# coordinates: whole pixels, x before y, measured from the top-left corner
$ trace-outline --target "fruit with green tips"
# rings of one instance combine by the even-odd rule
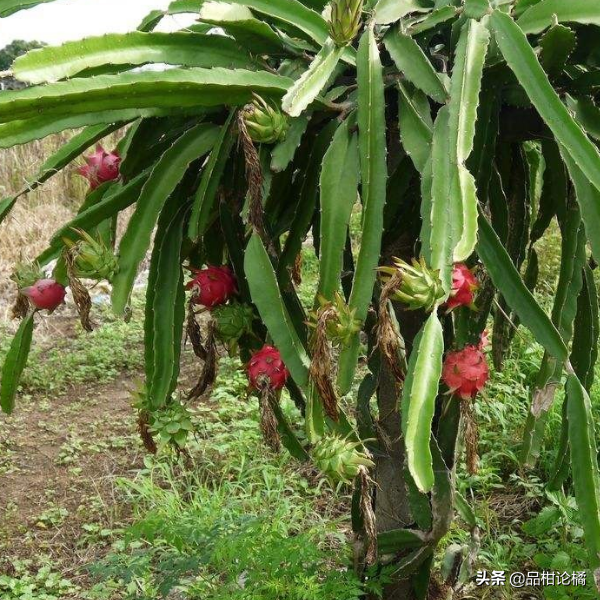
[[[313,459],[318,468],[334,483],[344,483],[349,484],[358,474],[361,467],[372,468],[374,464],[369,455],[364,451],[360,450],[362,442],[355,442],[336,436],[321,438],[315,445],[312,452]]]
[[[280,142],[285,139],[289,127],[288,118],[275,104],[269,103],[260,97],[256,95],[253,103],[244,111],[244,119],[247,130],[250,137],[255,143],[272,144]]]
[[[384,281],[388,281],[392,277],[396,277],[398,281],[391,298],[406,305],[408,310],[414,310],[423,309],[430,313],[445,295],[438,271],[430,269],[422,258],[418,261],[413,259],[411,264],[395,257],[393,267],[383,267],[379,270],[384,273]]]
[[[70,248],[74,260],[75,274],[78,278],[91,279],[99,281],[105,280],[111,282],[118,269],[118,260],[113,250],[105,245],[101,239],[96,240],[88,233],[84,231],[78,231],[80,239],[75,242],[67,238],[64,239],[65,245]]]
[[[334,0],[331,4],[331,14],[329,24],[329,32],[330,36],[338,46],[345,46],[350,44],[359,33],[362,23],[363,0]]]

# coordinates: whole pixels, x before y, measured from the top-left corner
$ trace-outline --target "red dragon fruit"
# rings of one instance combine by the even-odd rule
[[[53,312],[64,300],[66,294],[66,290],[64,286],[52,279],[43,279],[37,281],[34,285],[22,289],[21,292],[28,297],[33,305],[38,309],[46,310]]]
[[[89,181],[91,190],[95,189],[103,183],[117,179],[119,176],[119,169],[121,161],[120,155],[116,151],[108,153],[99,143],[94,153],[84,157],[86,164],[78,169],[78,173]]]
[[[462,350],[448,353],[445,360],[442,373],[442,379],[449,389],[451,393],[458,395],[464,400],[474,398],[484,387],[489,377],[489,370],[485,355],[479,347],[472,345],[468,345]]]
[[[449,299],[446,304],[447,310],[450,311],[460,306],[466,306],[470,308],[474,308],[474,295],[479,286],[476,277],[468,267],[463,263],[459,263],[454,265],[452,276],[452,288]]]
[[[200,270],[193,270],[194,277],[187,285],[187,289],[194,290],[195,294],[192,301],[196,304],[202,305],[209,309],[226,303],[233,295],[237,293],[237,288],[235,276],[227,266],[211,266]]]
[[[255,353],[247,365],[247,372],[250,383],[253,388],[259,390],[269,389],[275,391],[282,389],[286,382],[289,375],[289,372],[283,362],[279,351],[275,348],[266,344],[263,348]]]

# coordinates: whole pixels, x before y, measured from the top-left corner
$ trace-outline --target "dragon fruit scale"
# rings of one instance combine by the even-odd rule
[[[452,286],[450,296],[446,304],[447,311],[450,311],[460,306],[466,306],[472,309],[474,308],[474,299],[475,293],[479,287],[478,281],[472,271],[463,263],[454,264],[452,275]]]
[[[247,364],[247,372],[251,387],[257,390],[269,390],[276,391],[280,390],[285,386],[289,373],[282,359],[279,351],[274,347],[266,344],[263,348],[255,353]]]
[[[21,293],[28,297],[35,308],[52,312],[62,304],[66,294],[66,290],[64,286],[52,279],[41,279],[31,286],[22,289]]]
[[[121,161],[121,158],[117,151],[107,152],[99,143],[94,153],[84,157],[86,164],[79,168],[77,172],[89,181],[91,190],[95,189],[103,183],[115,180],[119,178],[120,174],[119,170]]]
[[[457,395],[464,400],[472,399],[483,389],[489,378],[489,369],[485,355],[481,348],[472,344],[459,351],[455,351],[448,353],[444,362],[442,374],[442,378],[452,394]]]
[[[209,309],[226,303],[231,297],[237,293],[237,286],[235,277],[228,266],[210,266],[200,270],[193,270],[194,276],[192,280],[187,284],[187,289],[194,291],[193,302]]]

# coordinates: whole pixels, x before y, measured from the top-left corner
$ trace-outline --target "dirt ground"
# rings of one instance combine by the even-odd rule
[[[131,474],[143,464],[131,402],[132,381],[138,378],[139,373],[124,373],[112,384],[96,387],[76,386],[63,396],[38,401],[34,398],[23,404],[15,416],[6,419],[0,432],[0,471],[1,475],[0,496],[0,573],[10,574],[12,560],[48,555],[64,577],[74,576],[80,566],[93,562],[95,553],[101,553],[110,540],[109,532],[123,522],[127,508],[115,498],[115,478]]]

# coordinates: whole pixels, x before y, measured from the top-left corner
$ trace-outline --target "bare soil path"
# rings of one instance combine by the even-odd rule
[[[14,416],[3,420],[0,436],[0,573],[10,574],[14,560],[48,556],[64,576],[70,576],[80,567],[93,561],[95,554],[101,554],[110,541],[110,532],[124,520],[127,509],[116,497],[115,481],[118,477],[132,475],[142,464],[142,456],[129,394],[139,373],[124,373],[115,382],[97,387],[75,386],[65,395],[52,399],[22,398],[20,407]]]

